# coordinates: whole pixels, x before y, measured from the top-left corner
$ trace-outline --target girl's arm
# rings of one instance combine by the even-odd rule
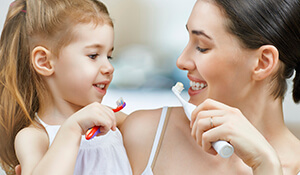
[[[15,147],[17,156],[21,166],[22,166],[22,175],[37,174],[73,174],[76,158],[79,147],[80,139],[80,135],[77,136],[71,132],[66,131],[66,128],[62,127],[58,133],[53,143],[48,150],[49,144],[48,137],[45,131],[40,128],[30,127],[22,130],[17,134],[15,141]]]
[[[15,148],[16,154],[20,164],[22,165],[22,174],[26,175],[27,174],[32,174],[32,170],[36,167],[38,163],[42,158],[46,152],[47,152],[49,143],[47,134],[46,133],[43,129],[44,128],[37,128],[33,126],[31,126],[21,130],[16,136],[14,146],[15,144]]]
[[[64,175],[73,174],[77,156],[81,140],[82,135],[84,135],[88,129],[94,126],[100,126],[101,135],[106,134],[110,129],[115,130],[116,126],[115,116],[111,109],[96,102],[81,109],[68,118],[61,126],[51,146],[48,148],[49,143],[47,133],[42,129],[33,127],[25,128],[18,133],[15,140],[16,153],[21,166],[22,166],[22,175],[36,174],[41,175],[47,174],[52,175]]]

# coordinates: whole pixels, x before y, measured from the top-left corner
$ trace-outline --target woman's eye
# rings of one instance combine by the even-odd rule
[[[92,54],[87,56],[92,59],[96,59],[99,55],[100,54]]]
[[[107,59],[112,60],[114,58],[111,56],[107,56]]]
[[[204,48],[200,48],[198,45],[196,48],[199,52],[203,53],[209,50],[210,49]]]

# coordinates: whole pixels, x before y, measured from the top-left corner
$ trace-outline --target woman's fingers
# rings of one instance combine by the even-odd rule
[[[205,101],[198,106],[196,108],[192,113],[191,120],[191,125],[193,124],[197,117],[204,117],[217,116],[224,115],[224,110],[230,110],[228,109],[232,108],[220,102],[210,99],[206,99]],[[205,112],[206,111],[208,112]]]

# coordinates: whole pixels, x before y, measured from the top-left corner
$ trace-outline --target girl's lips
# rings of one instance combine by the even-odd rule
[[[100,93],[104,95],[106,94],[106,85],[100,84],[101,85],[97,84],[95,84],[93,85],[96,90]]]
[[[110,82],[111,81],[104,81],[97,83],[93,84],[93,87],[99,92],[104,95],[105,95]]]

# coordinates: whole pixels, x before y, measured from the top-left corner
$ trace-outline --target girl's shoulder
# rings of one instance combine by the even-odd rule
[[[17,134],[15,138],[15,144],[14,142],[16,154],[18,158],[20,163],[30,161],[29,159],[31,159],[28,157],[33,157],[33,155],[38,154],[43,154],[47,151],[49,143],[48,135],[43,127],[36,125],[31,125],[29,126],[24,128],[20,130]]]
[[[24,141],[29,140],[35,138],[44,139],[48,140],[48,136],[46,130],[39,124],[32,124],[22,129],[17,133],[15,140],[15,142],[18,141]]]

